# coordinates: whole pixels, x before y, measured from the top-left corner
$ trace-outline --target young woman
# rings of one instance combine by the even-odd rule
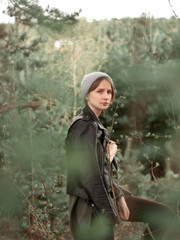
[[[82,113],[77,116],[69,129],[66,141],[66,148],[68,165],[67,194],[69,194],[69,205],[70,225],[73,237],[76,240],[82,239],[78,232],[84,224],[91,227],[94,221],[102,215],[108,220],[107,225],[109,231],[103,240],[113,240],[113,225],[118,222],[119,218],[128,221],[137,221],[149,223],[149,230],[144,235],[144,239],[159,239],[160,234],[162,234],[162,227],[159,221],[155,221],[162,213],[164,217],[171,216],[171,211],[168,206],[155,202],[135,197],[115,185],[112,180],[113,176],[112,172],[117,171],[117,164],[114,158],[117,152],[117,146],[115,142],[109,139],[106,130],[98,118],[103,110],[104,112],[114,100],[114,91],[113,82],[110,76],[102,72],[93,72],[83,77],[81,85],[82,96],[86,103]]]

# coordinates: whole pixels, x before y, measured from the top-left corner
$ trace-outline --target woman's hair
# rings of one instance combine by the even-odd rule
[[[87,95],[92,91],[93,91],[98,87],[101,82],[101,81],[105,79],[106,80],[110,83],[112,91],[112,95],[111,102],[112,104],[115,98],[115,96],[114,87],[112,83],[109,79],[105,77],[100,77],[102,78],[98,78],[91,86],[87,94]]]

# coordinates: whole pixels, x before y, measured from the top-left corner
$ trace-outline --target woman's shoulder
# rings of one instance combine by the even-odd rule
[[[87,132],[92,129],[96,130],[97,129],[97,125],[95,121],[91,118],[88,116],[81,114],[79,114],[74,120],[69,129],[69,133],[76,133],[74,134],[78,133],[78,135],[83,134],[81,133]]]
[[[95,127],[96,127],[96,123],[93,119],[88,116],[84,115],[78,115],[73,122],[70,128],[77,128],[81,127],[82,128],[86,128],[90,126]]]

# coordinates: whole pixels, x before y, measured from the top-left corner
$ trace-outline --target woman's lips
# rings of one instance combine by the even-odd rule
[[[109,103],[107,102],[103,102],[101,103],[105,106],[109,105]]]

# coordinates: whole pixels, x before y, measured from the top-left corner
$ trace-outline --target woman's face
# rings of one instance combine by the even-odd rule
[[[111,84],[105,79],[103,79],[95,90],[91,91],[86,97],[87,103],[88,105],[93,111],[96,115],[97,116],[99,116],[101,112],[101,111],[106,110],[111,102],[112,98],[112,91]]]

